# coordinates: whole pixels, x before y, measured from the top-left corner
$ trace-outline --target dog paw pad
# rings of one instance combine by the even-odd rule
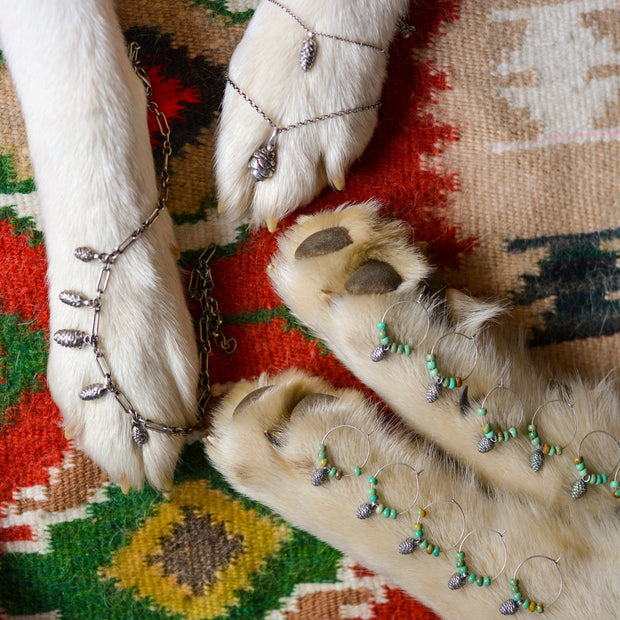
[[[375,259],[369,259],[358,268],[350,277],[345,284],[345,290],[353,295],[383,294],[391,292],[397,289],[402,282],[402,278],[391,265],[383,261]]]
[[[305,239],[297,248],[295,252],[295,259],[300,260],[334,253],[352,244],[353,242],[346,228],[338,226],[329,228],[315,232]]]

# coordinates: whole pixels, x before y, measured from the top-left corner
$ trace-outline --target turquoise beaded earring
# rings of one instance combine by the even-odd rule
[[[530,464],[533,471],[538,471],[543,467],[545,456],[561,455],[566,448],[570,445],[575,438],[577,430],[577,417],[572,404],[562,400],[551,400],[541,405],[537,408],[527,429],[530,440],[535,449],[530,456]],[[546,442],[541,442],[535,422],[536,417],[542,409],[555,403],[560,403],[568,407],[573,417],[574,422],[573,427],[573,433],[568,443],[563,446],[559,444],[550,444]]]
[[[613,497],[617,499],[620,503],[620,483],[618,480],[618,474],[620,470],[620,466],[616,469],[613,480],[609,483],[611,488]]]
[[[504,533],[490,528],[479,528],[471,531],[462,539],[459,547],[455,554],[457,571],[450,578],[448,582],[448,588],[452,590],[457,590],[467,583],[471,584],[475,583],[480,587],[484,586],[488,587],[504,572],[507,562],[507,548],[503,538]],[[466,562],[465,555],[463,547],[467,539],[474,534],[487,531],[498,536],[503,548],[504,554],[504,561],[498,573],[494,576],[479,574],[472,572]]]
[[[522,588],[517,577],[518,572],[525,563],[536,558],[541,558],[552,562],[558,571],[560,582],[558,591],[554,599],[546,605],[547,609],[556,602],[562,593],[563,585],[563,577],[558,565],[560,558],[554,559],[544,555],[533,555],[522,561],[517,567],[509,583],[511,587],[512,597],[504,602],[500,607],[499,610],[502,615],[513,615],[519,608],[524,609],[534,612],[543,613],[545,609],[543,603],[537,602],[530,598],[525,596],[522,592]]]
[[[606,484],[611,474],[600,473],[600,474],[591,473],[587,468],[581,455],[581,447],[586,438],[595,433],[603,433],[612,439],[619,451],[619,457],[615,464],[611,469],[612,473],[620,464],[620,444],[613,435],[604,430],[594,430],[586,434],[579,443],[577,455],[574,459],[575,466],[580,477],[579,479],[575,481],[571,487],[570,494],[573,499],[579,499],[587,492],[588,484],[597,485]]]
[[[524,415],[524,408],[522,400],[515,391],[503,385],[503,379],[499,384],[489,391],[485,396],[480,406],[477,410],[478,414],[484,418],[487,414],[486,401],[492,393],[498,390],[504,390],[513,394],[519,402],[520,408],[520,416],[517,425],[504,430],[495,430],[486,422],[482,428],[483,436],[480,440],[477,447],[479,452],[484,453],[488,452],[494,448],[497,443],[506,442],[518,435],[518,428],[522,423]]]
[[[398,301],[390,305],[385,311],[381,319],[377,324],[378,334],[380,344],[373,349],[370,356],[372,361],[377,362],[384,360],[388,352],[408,356],[425,340],[430,328],[430,316],[427,308],[421,303],[422,295],[420,295],[417,301],[405,300]],[[411,303],[420,305],[426,314],[426,329],[421,339],[413,345],[392,341],[387,331],[387,325],[386,318],[388,311],[398,305],[407,303]]]
[[[443,388],[448,388],[452,389],[460,387],[465,380],[471,376],[478,362],[478,347],[474,336],[468,336],[459,332],[450,332],[440,337],[433,346],[429,354],[426,355],[426,363],[432,382],[428,388],[426,394],[426,400],[430,403],[435,402],[438,398]],[[471,341],[474,346],[474,363],[469,373],[462,377],[459,376],[449,377],[440,374],[437,364],[435,349],[442,340],[451,336],[459,336]]]
[[[429,504],[417,510],[418,519],[413,526],[413,537],[407,538],[400,543],[398,549],[399,553],[404,555],[412,553],[418,548],[423,550],[429,555],[437,557],[441,554],[441,547],[437,544],[431,542],[424,534],[422,521],[430,507],[439,503],[449,503],[455,505],[461,513],[462,521],[462,528],[456,543],[450,548],[456,548],[464,534],[466,521],[464,512],[460,504],[453,498],[449,500],[440,500]]]
[[[315,469],[311,477],[311,484],[314,486],[319,486],[329,479],[334,479],[339,480],[344,477],[353,476],[360,476],[370,456],[370,443],[369,434],[352,425],[347,424],[343,424],[332,428],[326,432],[318,446],[318,452],[319,468]],[[353,467],[351,473],[344,474],[342,469],[330,463],[327,454],[326,440],[331,433],[337,430],[346,428],[353,429],[366,437],[367,449],[366,455],[362,463]]]
[[[373,514],[379,514],[386,518],[396,519],[399,514],[402,515],[410,511],[417,501],[419,494],[419,475],[423,472],[419,472],[413,467],[405,463],[396,462],[382,466],[376,473],[368,478],[369,486],[367,490],[368,498],[368,502],[361,504],[356,511],[357,518],[361,519],[365,519],[369,517]],[[378,483],[378,477],[381,471],[388,467],[398,465],[406,467],[415,473],[416,481],[416,493],[414,499],[406,509],[400,512],[395,508],[391,508],[380,502],[376,487]]]

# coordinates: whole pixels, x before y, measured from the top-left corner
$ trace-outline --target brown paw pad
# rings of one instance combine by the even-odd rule
[[[347,292],[353,295],[376,294],[384,294],[393,291],[398,288],[402,281],[402,277],[398,274],[392,266],[385,262],[375,259],[369,259],[356,270],[347,281],[344,287]]]
[[[340,227],[332,227],[312,234],[303,241],[297,248],[295,252],[295,259],[299,260],[304,259],[321,256],[336,252],[353,243],[346,228]]]

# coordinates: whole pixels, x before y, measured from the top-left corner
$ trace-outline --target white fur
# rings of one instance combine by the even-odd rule
[[[573,462],[578,443],[589,431],[601,429],[620,437],[619,396],[607,381],[589,385],[576,376],[549,377],[530,360],[523,344],[500,326],[502,307],[449,293],[447,318],[438,297],[423,297],[432,317],[427,339],[409,356],[390,354],[382,362],[371,362],[370,353],[378,341],[376,323],[394,300],[418,300],[422,279],[429,271],[426,261],[409,242],[407,228],[378,217],[376,204],[367,203],[303,218],[282,237],[270,273],[276,289],[296,316],[313,330],[356,375],[382,397],[416,437],[401,428],[381,426],[377,409],[352,390],[337,390],[324,382],[295,371],[236,386],[217,411],[207,450],[214,463],[238,490],[269,506],[292,523],[361,560],[363,564],[384,574],[446,618],[497,618],[499,605],[511,596],[508,580],[521,560],[535,553],[559,557],[565,586],[559,601],[545,611],[545,618],[616,617],[616,593],[620,585],[620,560],[617,551],[620,521],[609,487],[590,487],[585,496],[576,501],[569,497],[570,484],[578,478]],[[455,496],[467,515],[468,529],[488,527],[504,532],[509,554],[506,574],[488,589],[469,584],[454,592],[447,588],[448,579],[455,569],[452,550],[435,559],[418,550],[406,558],[397,552],[398,543],[412,533],[412,515],[392,521],[375,516],[363,522],[353,516],[365,497],[366,479],[349,478],[314,488],[309,481],[316,465],[316,446],[329,429],[344,422],[371,433],[371,456],[365,475],[390,462],[406,462],[421,470],[420,505]],[[438,338],[452,329],[477,337],[480,359],[468,383],[473,412],[462,416],[456,393],[446,389],[435,403],[426,403],[425,392],[430,381],[424,358]],[[576,440],[559,456],[547,457],[541,472],[532,472],[528,460],[533,448],[524,431],[538,405],[559,397],[572,400],[579,422]],[[475,408],[501,379],[523,399],[526,415],[519,426],[520,436],[483,455],[476,450],[482,423]],[[344,290],[345,279],[369,257],[390,262],[403,277],[403,283],[390,294],[351,295]],[[418,343],[427,328],[426,315],[419,305],[412,303],[395,306],[386,317],[389,331],[398,342]],[[353,243],[335,253],[296,260],[295,250],[310,234],[336,225],[348,229]],[[527,594],[548,603],[554,596],[559,582],[551,563],[530,561],[519,575]],[[497,538],[483,536],[464,549],[473,572],[499,571],[503,555]],[[608,436],[597,433],[583,443],[582,454],[590,471],[608,472],[617,458],[617,447]],[[459,514],[438,508],[424,520],[427,535],[447,549],[459,535]],[[439,366],[451,374],[472,366],[472,349],[466,338],[446,338],[437,353]],[[365,455],[357,432],[330,434],[328,452],[334,461],[351,466]],[[393,468],[383,487],[387,504],[405,508],[411,499],[410,474]],[[560,411],[540,415],[536,422],[550,440],[567,443],[572,432],[573,417]],[[488,423],[502,429],[518,423],[518,407],[494,408],[488,400]],[[316,392],[337,395],[339,400],[303,407],[303,397]],[[252,403],[236,408],[241,399],[258,386],[275,385]],[[281,446],[271,445],[262,432],[274,431]]]
[[[307,32],[279,7],[264,0],[258,7],[231,59],[229,69],[230,78],[280,127],[324,114],[379,102],[386,72],[387,52],[398,18],[408,4],[405,0],[357,0],[321,1],[288,0],[282,3],[308,27],[316,31],[374,44],[385,49],[386,53],[317,36],[318,53],[313,67],[305,74],[299,67],[299,51]],[[256,183],[249,174],[248,163],[252,153],[268,139],[272,131],[268,123],[228,84],[223,101],[216,145],[215,167],[219,206],[234,219],[249,217],[256,227],[266,223],[273,230],[278,221],[297,208],[309,202],[329,183],[339,189],[344,188],[345,174],[369,142],[377,122],[377,109],[322,121],[282,133],[278,140],[276,173],[269,179]]]
[[[147,128],[144,87],[134,74],[111,1],[82,0],[78,3],[59,0],[16,2],[4,0],[0,3],[0,44],[7,59],[22,104],[41,207],[49,266],[50,334],[63,327],[90,331],[92,313],[62,304],[57,297],[62,290],[74,290],[94,297],[99,266],[74,259],[73,250],[79,246],[89,246],[100,252],[110,252],[148,216],[156,205],[157,188]],[[170,217],[165,212],[146,234],[115,262],[101,314],[101,343],[117,382],[142,416],[171,425],[190,425],[196,420],[195,397],[198,367],[193,331],[172,249],[175,244]],[[169,488],[182,440],[153,433],[144,448],[137,447],[131,439],[130,420],[110,394],[96,402],[82,402],[77,395],[84,386],[102,380],[90,348],[79,350],[64,349],[51,341],[47,384],[63,415],[68,434],[123,487],[141,486],[145,475],[155,487]]]

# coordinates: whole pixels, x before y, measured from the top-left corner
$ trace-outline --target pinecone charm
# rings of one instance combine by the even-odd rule
[[[302,44],[299,61],[301,69],[305,72],[309,70],[313,66],[314,62],[316,56],[317,48],[316,42],[314,36],[311,34],[308,39],[304,40]]]
[[[456,590],[462,587],[465,582],[467,578],[467,574],[462,574],[456,571],[450,578],[448,582],[448,588],[451,590]]]
[[[418,546],[420,541],[417,539],[411,538],[407,538],[400,543],[398,548],[398,552],[403,555],[412,553]]]
[[[370,356],[373,362],[378,362],[382,360],[386,357],[387,351],[384,345],[379,345],[374,348]]]
[[[268,141],[262,146],[255,151],[249,161],[248,166],[255,181],[260,182],[269,178],[274,174],[276,167],[276,142],[278,133],[278,129],[274,128],[273,132]]]
[[[56,331],[53,337],[56,343],[64,347],[77,348],[81,348],[84,344],[88,342],[90,337],[87,333],[78,330],[68,329],[62,329],[57,331]]]
[[[530,462],[532,470],[536,472],[540,470],[544,463],[544,454],[541,448],[537,448],[530,456]]]
[[[357,518],[361,519],[365,519],[371,516],[373,512],[373,507],[370,503],[366,503],[359,506],[356,512]]]
[[[108,390],[106,386],[102,384],[91,384],[86,387],[80,391],[79,395],[80,399],[85,401],[94,400],[99,398],[103,396]]]
[[[427,402],[432,403],[436,401],[441,393],[442,387],[443,378],[439,377],[438,376],[437,380],[430,385],[429,386],[426,393],[426,398]]]
[[[500,605],[499,612],[503,615],[513,615],[519,608],[517,604],[514,600],[510,599]]]
[[[69,291],[65,290],[60,293],[59,296],[60,301],[70,306],[75,307],[80,307],[85,306],[89,304],[89,299],[83,295],[79,293],[73,291]]]
[[[570,497],[576,500],[582,497],[586,493],[587,489],[587,483],[581,478],[576,480],[571,487]]]
[[[134,422],[132,429],[132,437],[135,443],[139,446],[144,445],[148,440],[148,435],[147,430],[144,424],[139,422]]]
[[[314,486],[319,486],[327,480],[329,471],[328,467],[323,467],[314,471],[311,477],[311,484]]]
[[[74,256],[78,259],[84,262],[89,262],[99,257],[98,253],[92,249],[87,247],[77,247],[74,252]]]
[[[480,453],[485,453],[491,451],[495,446],[495,442],[491,439],[485,435],[480,440],[478,444],[477,448]]]

